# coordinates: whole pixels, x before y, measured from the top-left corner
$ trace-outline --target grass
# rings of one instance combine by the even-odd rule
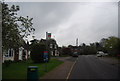
[[[20,62],[12,63],[9,65],[11,66],[5,67],[3,63],[3,65],[2,68],[3,66],[2,73],[2,78],[5,79],[27,79],[27,67],[30,66],[38,66],[38,73],[39,77],[41,77],[47,73],[48,72],[55,68],[59,65],[63,63],[63,62],[60,61],[56,59],[51,59],[49,63],[46,63],[47,65],[47,72],[45,72],[45,63],[36,64],[35,64],[30,60],[26,61],[22,62],[24,61]]]
[[[114,59],[120,60],[120,57],[114,56],[104,56],[106,57]]]

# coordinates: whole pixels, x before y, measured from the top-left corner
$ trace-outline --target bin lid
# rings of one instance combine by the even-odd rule
[[[38,68],[38,66],[28,66],[28,68]]]

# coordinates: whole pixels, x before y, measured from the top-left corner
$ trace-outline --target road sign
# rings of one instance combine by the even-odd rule
[[[47,63],[48,59],[48,51],[44,51],[44,55],[43,58],[44,56],[44,61],[46,61]]]
[[[46,32],[46,39],[51,39],[51,33]]]
[[[48,33],[48,37],[51,37],[51,33]]]
[[[46,62],[45,65],[45,70],[47,73],[47,68],[48,56],[48,51],[44,51],[44,57],[43,55],[44,59],[44,62]]]

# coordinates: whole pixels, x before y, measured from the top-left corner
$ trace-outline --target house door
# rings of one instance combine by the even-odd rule
[[[22,59],[25,60],[26,60],[26,54],[25,50],[23,50]]]
[[[15,50],[14,61],[18,61],[19,59],[19,50]]]

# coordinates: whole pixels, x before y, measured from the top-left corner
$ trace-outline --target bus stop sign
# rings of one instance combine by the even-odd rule
[[[43,58],[44,56],[44,61],[47,62],[48,60],[48,51],[44,51],[44,55]]]

